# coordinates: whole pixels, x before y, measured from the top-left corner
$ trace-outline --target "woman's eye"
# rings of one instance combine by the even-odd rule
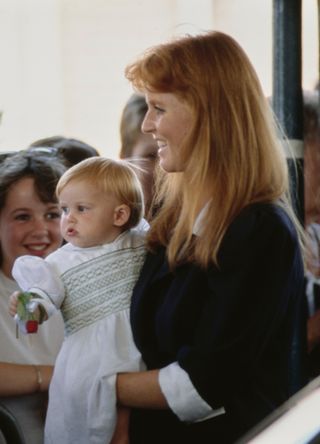
[[[158,113],[162,113],[166,111],[164,109],[160,107],[155,105],[154,107],[155,109]]]

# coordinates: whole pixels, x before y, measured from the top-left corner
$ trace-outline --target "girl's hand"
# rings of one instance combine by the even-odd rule
[[[9,314],[13,317],[16,315],[17,311],[18,301],[18,297],[21,292],[17,291],[16,291],[10,295],[9,300]]]

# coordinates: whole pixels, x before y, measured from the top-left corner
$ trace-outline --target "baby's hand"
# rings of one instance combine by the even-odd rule
[[[9,300],[9,313],[13,318],[16,314],[17,312],[18,300],[18,296],[22,293],[18,291],[16,291],[10,295]]]
[[[33,293],[25,292],[14,292],[10,297],[9,312],[14,318],[21,332],[25,334],[33,333],[37,333],[40,316],[40,309],[36,306],[32,306]]]

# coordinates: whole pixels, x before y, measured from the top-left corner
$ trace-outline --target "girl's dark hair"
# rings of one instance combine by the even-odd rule
[[[8,192],[12,185],[21,179],[27,177],[33,178],[36,191],[41,201],[45,203],[50,202],[56,202],[55,189],[58,181],[60,177],[66,169],[62,162],[51,156],[45,156],[33,151],[19,151],[21,152],[11,153],[0,163],[0,212],[5,205]]]
[[[43,151],[44,153],[47,149],[47,152],[57,156],[66,166],[68,168],[74,165],[87,158],[91,157],[100,156],[99,152],[95,148],[88,144],[78,139],[63,137],[65,136],[54,136],[46,138],[40,139],[30,144],[27,150],[35,151],[39,150],[39,152]]]

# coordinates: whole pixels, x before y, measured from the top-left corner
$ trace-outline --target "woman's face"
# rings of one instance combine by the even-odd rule
[[[0,237],[2,261],[1,268],[6,276],[11,277],[11,272],[13,264],[16,258],[23,255],[31,255],[44,257],[58,248],[62,242],[62,237],[60,233],[60,213],[58,204],[53,202],[47,203],[43,203],[39,198],[34,187],[34,182],[33,178],[27,177],[21,179],[12,185],[7,194],[5,206],[0,213]]]
[[[158,145],[158,153],[160,166],[167,172],[177,172],[182,171],[183,167],[180,159],[179,152],[184,141],[189,134],[192,127],[193,117],[190,107],[179,99],[175,94],[169,93],[161,93],[147,92],[145,97],[148,105],[148,110],[142,125],[142,131],[146,133],[151,133]]]

